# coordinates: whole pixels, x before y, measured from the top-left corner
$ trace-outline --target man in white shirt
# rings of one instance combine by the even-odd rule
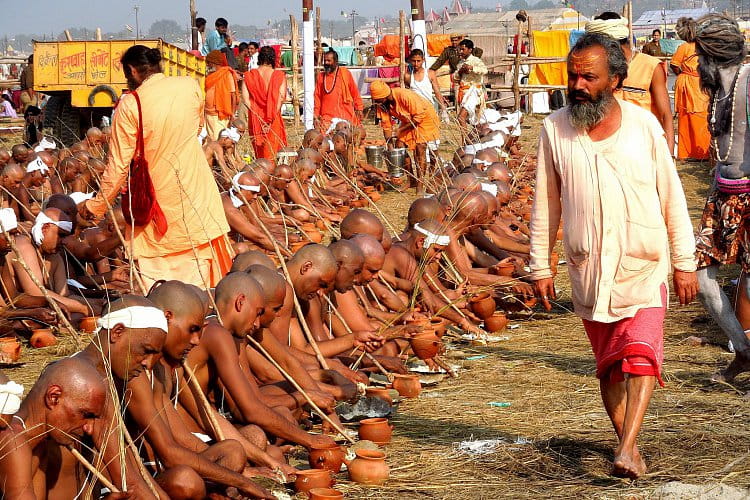
[[[467,124],[476,125],[485,103],[485,98],[483,77],[488,73],[488,69],[481,59],[473,54],[474,44],[470,39],[464,39],[459,44],[458,48],[461,61],[454,76],[454,82],[458,83],[457,105],[459,110],[458,119],[461,126],[465,128]]]

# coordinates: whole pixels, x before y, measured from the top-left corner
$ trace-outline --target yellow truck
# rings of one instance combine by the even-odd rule
[[[88,128],[100,125],[102,117],[111,115],[112,109],[127,85],[120,61],[122,54],[133,45],[139,44],[159,48],[162,54],[164,74],[168,76],[192,76],[198,79],[203,89],[206,68],[204,59],[160,40],[34,42],[34,91],[51,96],[45,107],[44,127],[53,135],[67,145],[77,142]]]

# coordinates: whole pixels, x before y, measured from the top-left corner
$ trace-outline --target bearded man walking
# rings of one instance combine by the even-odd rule
[[[692,302],[698,291],[694,257],[695,245],[684,193],[660,125],[652,114],[628,102],[616,100],[613,95],[627,76],[627,60],[618,42],[603,34],[584,34],[568,55],[568,94],[570,105],[545,119],[540,136],[535,202],[531,222],[531,269],[537,293],[548,310],[555,293],[549,257],[562,216],[564,223],[564,240],[575,311],[582,319],[595,356],[602,400],[620,442],[614,452],[613,475],[637,478],[647,471],[636,442],[656,381],[662,384],[663,324],[667,303],[667,284],[671,249],[675,291],[682,305]]]

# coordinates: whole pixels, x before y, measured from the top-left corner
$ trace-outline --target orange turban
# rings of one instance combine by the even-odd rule
[[[391,91],[387,84],[380,80],[376,80],[370,84],[370,93],[372,99],[382,99],[386,98],[390,95]]]

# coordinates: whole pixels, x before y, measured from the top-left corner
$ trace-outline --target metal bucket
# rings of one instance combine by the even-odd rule
[[[406,148],[394,148],[396,149],[385,151],[385,157],[389,175],[392,177],[401,177],[403,174],[403,168],[407,152]]]
[[[368,164],[369,164],[377,168],[383,168],[383,164],[384,160],[383,155],[385,150],[385,146],[371,146],[373,145],[365,147],[366,156]]]

